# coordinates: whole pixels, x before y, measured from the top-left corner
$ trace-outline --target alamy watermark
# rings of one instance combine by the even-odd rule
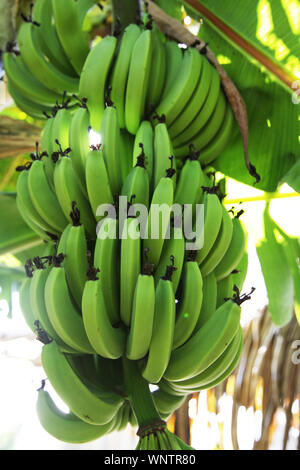
[[[292,355],[292,361],[294,365],[299,365],[300,363],[300,340],[294,340],[292,344],[292,348],[295,349],[294,353]]]
[[[151,208],[150,212],[145,204],[131,203],[126,196],[119,196],[117,204],[103,204],[98,206],[96,216],[100,218],[97,228],[97,237],[101,239],[107,238],[116,239],[130,238],[135,239],[139,238],[144,239],[170,239],[172,235],[176,239],[185,238],[186,242],[185,246],[188,251],[196,251],[202,248],[204,244],[204,204],[176,204],[171,205],[165,204],[151,204]],[[130,218],[135,219],[134,223],[130,224],[130,230],[124,230],[125,221]],[[116,224],[111,224],[111,219],[115,220]]]

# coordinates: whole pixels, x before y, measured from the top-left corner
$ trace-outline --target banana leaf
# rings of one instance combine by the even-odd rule
[[[0,195],[0,213],[1,217],[0,232],[0,255],[7,253],[14,254],[34,246],[40,245],[42,242],[39,236],[30,229],[24,221],[16,206],[16,193],[1,193]]]
[[[249,126],[249,157],[261,178],[256,187],[273,193],[300,156],[299,135],[299,107],[295,98],[295,88],[297,79],[300,75],[300,46],[299,3],[288,0],[245,0],[237,7],[236,1],[232,0],[223,1],[219,0],[189,0],[184,2],[190,14],[199,19],[199,12],[204,20],[200,28],[199,37],[206,42],[217,57],[224,68],[239,90],[247,107]],[[254,185],[253,177],[249,175],[243,159],[243,150],[242,139],[237,125],[230,144],[213,165],[224,174],[249,185]]]
[[[294,300],[295,296],[294,283],[294,277],[291,270],[291,264],[295,262],[295,257],[292,255],[288,258],[284,247],[278,238],[278,233],[282,236],[282,231],[272,219],[269,212],[269,204],[266,205],[263,217],[264,232],[264,236],[261,240],[257,241],[256,249],[264,279],[267,291],[269,302],[268,308],[273,320],[274,324],[281,327],[289,323],[293,315],[294,309]],[[296,286],[297,292],[299,292],[299,288]]]

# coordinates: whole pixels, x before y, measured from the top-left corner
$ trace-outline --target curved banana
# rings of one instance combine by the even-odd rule
[[[83,321],[80,312],[74,305],[70,296],[69,289],[64,268],[55,266],[51,270],[47,278],[45,285],[45,302],[49,319],[56,332],[63,341],[69,346],[79,352],[87,354],[91,354],[95,352],[88,339],[85,331]]]
[[[180,407],[186,399],[186,395],[179,396],[168,393],[160,388],[152,393],[155,405],[157,407],[159,414],[165,416],[169,417],[172,413]]]
[[[172,278],[172,282],[175,295],[176,294],[181,277],[185,254],[185,242],[184,235],[181,228],[181,235],[178,235],[178,227],[176,230],[178,239],[175,236],[175,229],[171,230],[170,238],[165,240],[162,252],[160,258],[159,263],[156,268],[154,275],[155,285],[157,285],[161,277],[163,277],[165,273],[166,267],[170,261],[171,257],[174,261],[174,265],[176,269],[173,273]]]
[[[103,113],[100,131],[103,155],[106,166],[112,192],[113,196],[119,194],[122,186],[122,178],[120,152],[120,143],[121,137],[117,114],[117,110],[111,106],[107,106]]]
[[[196,157],[198,156],[191,155],[185,162],[180,172],[179,180],[176,186],[174,202],[183,206],[186,204],[190,204],[193,205],[193,213],[195,209],[195,204],[199,204],[201,201],[203,193],[202,186],[206,185],[205,184],[205,176],[200,164]]]
[[[169,133],[172,139],[179,135],[187,129],[200,110],[204,104],[206,100],[211,82],[213,70],[213,67],[205,57],[201,56],[203,62],[198,83],[189,101],[186,106],[179,115],[169,128]]]
[[[125,122],[126,128],[131,134],[135,135],[144,116],[145,108],[146,95],[149,81],[151,61],[152,51],[152,35],[150,30],[144,30],[137,39],[132,50],[126,87],[125,106]]]
[[[114,204],[114,198],[112,193],[106,165],[104,159],[102,149],[98,150],[91,150],[87,155],[85,172],[86,174],[86,184],[87,192],[92,211],[96,220],[100,220],[103,216],[99,214],[98,207],[104,204]]]
[[[165,276],[160,279],[155,290],[155,305],[152,335],[149,348],[149,352],[142,367],[142,376],[151,383],[158,383],[164,374],[169,362],[171,353],[174,334],[175,318],[175,297],[171,277],[169,274],[167,269]]]
[[[152,332],[155,307],[155,288],[153,274],[147,272],[139,274],[134,292],[131,318],[130,325],[130,329],[127,337],[126,352],[127,358],[131,360],[139,360],[146,356],[149,350],[150,343],[152,340]]]
[[[54,174],[54,183],[55,189],[60,206],[66,218],[69,222],[73,222],[70,215],[75,201],[80,213],[81,221],[85,228],[87,233],[92,237],[95,238],[96,230],[96,220],[89,203],[81,189],[81,187],[74,170],[71,158],[65,156],[59,158],[55,165]]]
[[[20,306],[22,313],[27,325],[34,334],[36,334],[36,321],[38,320],[35,316],[33,311],[31,307],[30,290],[31,284],[33,278],[31,277],[26,277],[22,283],[19,292],[19,298]]]
[[[121,196],[126,196],[129,203],[133,199],[133,204],[142,204],[148,208],[149,204],[150,190],[149,178],[148,173],[146,169],[145,162],[145,157],[143,149],[142,152],[138,158],[135,167],[132,168],[128,174],[123,184],[121,192]]]
[[[201,309],[197,323],[194,331],[197,332],[207,321],[214,313],[216,309],[217,305],[217,284],[214,272],[211,273],[203,278],[203,297]]]
[[[124,183],[125,180],[128,174],[132,168],[132,159],[134,143],[134,137],[133,135],[128,133],[126,129],[120,129],[120,156],[121,168],[122,182]]]
[[[208,254],[212,248],[218,236],[222,221],[223,213],[222,205],[217,195],[213,193],[208,193],[206,192],[203,197],[204,211],[204,225],[203,229],[204,241],[203,247],[199,249],[197,256],[197,261],[200,266],[201,264]]]
[[[178,74],[169,91],[164,98],[158,105],[156,108],[156,115],[160,116],[164,115],[168,127],[170,126],[185,107],[192,95],[198,82],[202,65],[202,58],[200,53],[194,48],[188,48],[184,53],[181,67]]]
[[[56,229],[44,219],[36,209],[31,198],[28,185],[29,171],[24,170],[20,174],[17,180],[16,191],[17,189],[17,202],[21,208],[20,213],[28,216],[33,223],[38,226],[38,228],[46,232],[52,233],[54,235],[59,235],[60,231]]]
[[[121,357],[125,349],[125,332],[119,327],[113,327],[109,316],[105,302],[103,290],[104,290],[100,272],[100,279],[96,277],[92,280],[88,280],[85,285],[82,300],[82,316],[86,333],[92,346],[98,354],[105,358],[114,359]]]
[[[10,95],[13,99],[17,107],[22,111],[30,116],[40,120],[44,120],[46,118],[45,113],[49,113],[52,109],[51,106],[43,104],[39,104],[39,102],[35,102],[30,100],[26,97],[14,86],[12,82],[7,82],[7,88]]]
[[[237,286],[240,292],[241,292],[247,275],[248,263],[248,255],[247,251],[245,251],[240,261],[231,273],[232,278],[233,280],[233,284]]]
[[[165,44],[161,36],[163,34],[156,28],[152,30],[152,36],[153,48],[151,60],[149,79],[147,92],[146,99],[146,112],[150,113],[158,104],[161,98],[162,93],[164,88],[165,79],[167,74],[166,63],[166,53]]]
[[[77,74],[80,75],[87,56],[90,50],[88,38],[87,37],[82,30],[76,4],[73,0],[66,0],[62,3],[61,0],[52,0],[53,16],[56,29],[60,42],[65,52],[65,53]]]
[[[232,297],[233,295],[233,290],[234,284],[232,275],[228,275],[227,277],[222,279],[217,282],[217,304],[216,306],[217,308],[223,304],[226,300],[227,299]]]
[[[27,99],[37,103],[54,106],[56,102],[62,97],[43,85],[28,69],[24,63],[21,68],[20,63],[22,60],[22,56],[16,56],[12,53],[6,52],[2,54],[3,65],[8,81],[12,83],[15,88]]]
[[[153,193],[145,229],[143,242],[143,246],[148,252],[148,261],[156,267],[159,262],[165,240],[170,232],[170,219],[174,196],[174,185],[172,179],[168,177],[160,178],[160,180]]]
[[[173,350],[184,344],[191,336],[197,323],[201,309],[203,297],[203,289],[202,291],[203,283],[202,276],[197,262],[187,260],[184,265],[182,277],[182,287],[179,300],[176,306],[176,318],[173,343]]]
[[[107,36],[102,39],[92,48],[87,57],[81,73],[79,87],[79,97],[87,99],[87,105],[90,115],[90,124],[94,131],[99,132],[105,107],[106,83],[111,67],[117,43],[116,37],[112,36]]]
[[[91,384],[87,384],[77,375],[76,371],[69,361],[69,357],[61,352],[55,342],[51,342],[43,347],[41,357],[42,365],[49,380],[56,392],[69,408],[77,417],[86,422],[95,425],[103,425],[109,423],[113,418],[123,403],[123,399],[115,393],[110,391],[101,390],[100,387],[94,388]]]
[[[125,102],[126,88],[132,51],[136,42],[142,31],[140,27],[134,24],[129,24],[125,29],[121,39],[119,48],[113,68],[110,82],[111,92],[111,99],[117,110],[119,124],[121,129],[125,128]]]
[[[194,136],[197,135],[207,122],[213,113],[218,101],[220,89],[220,76],[216,70],[212,68],[212,72],[211,79],[209,89],[205,102],[192,122],[178,135],[173,139],[173,143],[174,147],[179,147],[186,143],[189,143]]]
[[[36,78],[48,88],[59,94],[66,92],[69,94],[73,93],[77,93],[79,85],[79,79],[70,76],[62,72],[49,61],[45,57],[36,36],[38,27],[29,22],[24,22],[19,29],[17,38],[20,51],[22,58],[30,71],[34,74]]]
[[[177,78],[181,67],[183,58],[182,49],[179,47],[177,42],[169,39],[167,39],[165,44],[166,52],[166,68],[167,72],[165,80],[164,87],[161,98],[162,101],[168,93],[174,82]]]
[[[35,160],[30,167],[28,178],[28,187],[30,196],[35,209],[46,222],[48,224],[53,227],[56,232],[62,232],[67,224],[67,220],[62,210],[57,196],[50,185],[45,172],[44,162],[40,160]]]
[[[78,76],[68,59],[58,37],[56,26],[52,21],[53,15],[53,8],[52,1],[46,0],[38,0],[34,3],[33,14],[33,20],[39,23],[40,27],[36,30],[37,34],[37,41],[39,42],[41,49],[51,62],[56,67],[62,72],[73,77],[77,77]]]
[[[234,270],[241,260],[246,248],[246,240],[247,242],[246,232],[239,218],[234,217],[232,220],[233,225],[233,229],[231,241],[229,246],[224,256],[220,262],[217,266],[214,271],[217,281],[221,280],[230,274]]]
[[[204,260],[200,265],[201,272],[203,276],[206,276],[212,272],[220,262],[226,253],[230,244],[232,236],[233,228],[232,218],[230,216],[226,208],[222,204],[222,209],[223,213],[221,227],[218,235],[215,242],[210,251]]]
[[[203,387],[221,377],[230,365],[235,358],[240,348],[241,343],[243,340],[243,331],[240,325],[237,332],[233,338],[230,343],[224,351],[218,358],[216,361],[212,363],[209,367],[199,374],[189,379],[179,382],[174,385],[184,389],[188,392],[189,389],[195,390],[199,387]]]
[[[153,324],[152,335],[150,343],[148,355],[145,360],[145,363],[142,367],[142,375],[149,383],[158,383],[164,374],[168,365],[172,349],[175,321],[175,297],[171,277],[173,270],[169,274],[167,269],[165,276],[161,278],[155,290],[155,304]]]
[[[90,119],[88,110],[85,105],[79,107],[74,113],[70,124],[69,139],[69,145],[71,149],[71,156],[73,164],[74,170],[77,176],[84,194],[87,192],[86,185],[85,165],[86,165],[87,156],[90,150],[89,130],[90,124]]]
[[[39,235],[42,240],[46,240],[49,241],[53,240],[53,237],[57,237],[57,235],[52,234],[48,232],[46,232],[38,225],[34,221],[21,203],[17,196],[16,200],[16,204],[19,212],[25,223],[38,235]]]
[[[126,326],[130,326],[134,293],[138,277],[141,270],[141,242],[140,233],[136,231],[138,227],[138,221],[134,218],[127,218],[124,223],[124,226],[122,230],[121,246],[120,277],[120,313],[121,319]]]
[[[100,270],[101,281],[103,288],[103,295],[110,321],[113,326],[117,325],[120,321],[120,263],[119,259],[120,253],[120,242],[118,237],[98,237],[96,241],[94,253],[93,264],[95,268]],[[106,223],[109,234],[111,229],[116,232],[118,225],[117,220],[107,218]]]
[[[62,252],[65,256],[63,264],[66,274],[67,283],[68,283],[72,297],[75,301],[78,308],[81,309],[81,302],[84,288],[87,277],[87,273],[89,266],[87,257],[88,255],[88,249],[84,226],[80,222],[79,218],[73,220],[73,222],[68,231],[65,244],[65,251]]]
[[[174,148],[174,153],[176,158],[183,157],[188,155],[189,149],[191,144],[201,153],[202,148],[209,144],[214,138],[216,134],[221,127],[226,111],[227,103],[222,89],[220,89],[218,101],[213,113],[206,124],[196,136],[195,136],[186,143],[179,147]]]
[[[223,304],[214,312],[203,326],[182,346],[172,352],[169,364],[164,376],[168,380],[178,382],[192,377],[203,371],[213,363],[223,352],[236,333],[240,323],[241,307],[230,299]]]
[[[38,418],[43,428],[53,437],[61,441],[74,444],[86,443],[97,439],[104,435],[109,433],[113,430],[115,423],[115,418],[103,425],[96,425],[85,422],[71,412],[67,413],[63,412],[59,409],[49,393],[45,389],[40,389],[38,392],[38,397],[36,406]]]
[[[154,156],[153,155],[154,151],[153,144],[153,129],[150,121],[142,121],[137,131],[134,139],[133,158],[132,166],[136,166],[137,160],[143,150],[145,157],[145,165],[148,173],[150,186],[152,190],[153,180],[153,167],[154,165],[153,160]]]
[[[232,131],[234,127],[234,119],[233,112],[230,106],[228,104],[226,111],[221,127],[218,131],[213,140],[210,141],[205,147],[201,149],[200,157],[199,158],[200,162],[206,165],[210,163],[220,155],[226,147],[229,142],[232,135]]]
[[[153,162],[154,166],[153,171],[153,187],[157,186],[161,178],[166,177],[166,172],[170,167],[170,159],[171,159],[174,170],[176,170],[174,167],[175,161],[172,157],[173,157],[173,148],[166,124],[164,123],[158,123],[154,128],[154,144]],[[173,179],[176,183],[176,172],[174,171]]]

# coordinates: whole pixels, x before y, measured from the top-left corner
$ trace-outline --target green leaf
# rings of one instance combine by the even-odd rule
[[[170,16],[180,21],[181,21],[182,17],[182,12],[181,10],[182,2],[178,0],[155,0],[154,2]]]
[[[27,225],[24,221],[16,206],[16,193],[0,193],[0,212],[1,216],[0,235],[0,255],[7,253],[16,253],[23,250],[40,244],[41,240]]]
[[[269,303],[268,307],[274,323],[280,327],[286,325],[290,320],[293,314],[294,308],[294,283],[288,260],[284,249],[281,243],[277,240],[276,235],[277,226],[270,216],[267,204],[263,218],[265,237],[257,243],[256,250],[260,263],[267,291]]]
[[[293,280],[294,286],[294,309],[297,320],[300,326],[300,263],[299,265],[300,259],[300,246],[298,238],[292,238],[285,235],[283,242],[283,247],[286,255]]]
[[[298,159],[283,178],[284,183],[285,182],[292,188],[297,192],[300,193],[300,159]]]
[[[209,21],[202,11],[203,23],[198,36],[207,43],[237,87],[246,104],[249,124],[249,158],[261,177],[261,181],[256,187],[272,193],[300,155],[299,144],[299,106],[294,103],[292,90],[259,61],[260,55],[254,52],[263,53],[271,63],[271,70],[288,74],[291,81],[300,73],[300,29],[293,25],[292,2],[275,0],[271,3],[266,0],[244,0],[242,7],[236,9],[236,2],[229,0],[225,2],[214,0],[204,0],[198,3],[206,8],[208,12],[213,14],[217,21]],[[247,171],[244,160],[242,139],[237,124],[230,144],[220,157],[214,162],[214,166],[224,174],[249,185],[253,185],[254,181]],[[247,52],[242,42],[238,45],[236,35],[247,41],[251,47]],[[218,21],[222,22],[222,27]]]

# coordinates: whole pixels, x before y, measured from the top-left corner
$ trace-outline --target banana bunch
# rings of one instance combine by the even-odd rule
[[[82,19],[93,0],[37,1],[31,15],[21,26],[18,38],[20,54],[4,53],[4,59],[9,85],[17,104],[32,115],[46,118],[41,139],[29,161],[18,168],[17,199],[18,208],[26,223],[46,242],[44,255],[27,261],[25,268],[27,275],[20,292],[20,302],[27,324],[43,344],[42,364],[48,380],[69,409],[69,414],[59,410],[43,383],[38,393],[37,410],[42,426],[57,439],[73,443],[83,443],[128,426],[138,426],[139,443],[136,449],[187,449],[186,445],[166,429],[165,422],[191,393],[214,386],[226,378],[238,364],[243,344],[243,333],[240,325],[241,303],[251,295],[240,295],[247,271],[246,233],[240,218],[241,212],[228,211],[222,202],[225,193],[222,180],[216,183],[215,176],[207,165],[219,155],[228,143],[233,130],[233,114],[223,92],[217,70],[194,48],[181,49],[176,42],[166,39],[146,15],[141,25],[130,24],[120,39],[113,35],[105,36],[91,48],[81,29]],[[92,143],[93,131],[98,133],[100,143]]]
[[[85,61],[90,49],[89,39],[82,30],[83,19],[88,9],[94,4],[93,0],[81,0],[77,1],[71,0],[62,1],[58,0],[36,0],[28,18],[23,15],[23,22],[18,32],[17,39],[18,49],[11,49],[3,54],[3,62],[8,82],[8,88],[11,95],[18,107],[29,115],[39,119],[45,119],[45,114],[49,114],[55,104],[60,103],[65,92],[73,103],[72,94],[78,92],[79,86],[79,78]]]

